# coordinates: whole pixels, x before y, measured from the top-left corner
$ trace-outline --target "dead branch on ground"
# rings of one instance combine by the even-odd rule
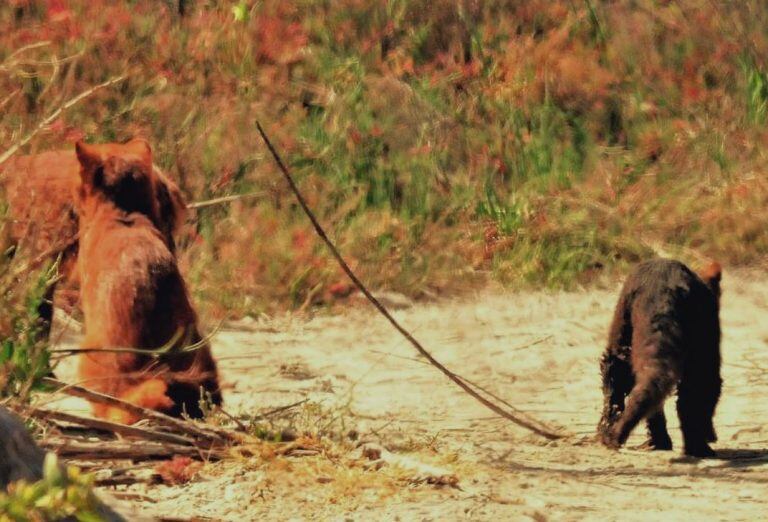
[[[143,419],[149,419],[169,430],[179,435],[192,437],[198,444],[207,443],[212,446],[240,442],[242,438],[237,434],[228,430],[209,426],[204,427],[193,422],[175,418],[153,410],[140,407],[122,400],[75,385],[70,385],[51,378],[45,378],[44,383],[57,387],[57,392],[85,399],[94,402],[120,408]]]
[[[43,448],[53,451],[62,458],[82,460],[141,460],[171,458],[176,455],[186,456],[209,460],[214,459],[221,454],[217,451],[203,451],[198,447],[147,441],[131,441],[125,440],[121,441],[109,440],[87,441],[61,437],[47,437],[39,443]]]

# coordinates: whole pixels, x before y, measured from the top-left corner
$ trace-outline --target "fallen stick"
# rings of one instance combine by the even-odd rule
[[[166,427],[186,435],[207,440],[213,444],[219,443],[240,441],[240,437],[233,433],[223,430],[210,427],[203,428],[196,425],[191,422],[175,418],[153,410],[140,407],[113,397],[103,394],[75,385],[67,384],[52,378],[44,378],[43,383],[58,387],[58,392],[88,400],[94,402],[120,408],[141,418],[150,419]]]
[[[216,452],[203,451],[193,446],[170,444],[142,441],[138,442],[116,441],[107,441],[99,442],[52,438],[41,441],[40,445],[44,448],[53,451],[61,458],[89,460],[147,460],[165,458],[170,458],[176,455],[194,457],[200,459],[219,456]]]
[[[196,441],[192,439],[175,434],[156,431],[112,422],[101,419],[97,419],[79,416],[68,413],[36,408],[28,411],[31,416],[40,419],[50,419],[75,424],[89,428],[102,430],[122,435],[136,437],[151,441],[163,442],[183,445],[194,446]]]
[[[500,407],[475,391],[459,377],[437,360],[402,326],[367,288],[352,270],[328,236],[316,217],[308,205],[292,176],[266,134],[260,123],[256,120],[256,126],[264,142],[295,196],[298,202],[309,219],[318,235],[326,245],[344,272],[358,289],[368,300],[390,323],[393,327],[409,341],[412,346],[434,366],[466,393],[495,413],[549,440],[562,439],[563,434],[540,428]]]

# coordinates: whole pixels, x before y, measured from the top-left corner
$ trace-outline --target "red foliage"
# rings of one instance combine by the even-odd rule
[[[299,61],[301,57],[301,52],[308,42],[308,36],[299,22],[287,22],[281,17],[263,14],[256,18],[255,22],[256,26],[255,38],[257,43],[256,54],[259,61],[277,64],[286,64]]]

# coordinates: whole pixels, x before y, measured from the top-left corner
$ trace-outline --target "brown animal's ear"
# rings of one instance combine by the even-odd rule
[[[102,164],[102,158],[98,151],[92,146],[90,146],[81,140],[76,143],[75,147],[78,160],[81,165],[81,179],[84,184],[92,185],[94,180],[94,173]]]
[[[160,209],[160,215],[161,221],[166,229],[164,231],[170,247],[172,245],[173,235],[177,233],[186,220],[187,212],[186,202],[177,184],[165,175],[160,169],[153,167],[153,171],[157,180],[157,196]]]
[[[137,155],[145,164],[150,165],[152,164],[152,151],[148,141],[142,138],[135,138],[125,143],[125,147],[130,152]]]

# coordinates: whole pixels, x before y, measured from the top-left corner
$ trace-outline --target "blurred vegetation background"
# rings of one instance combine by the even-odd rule
[[[373,288],[394,290],[414,297],[454,294],[494,280],[506,285],[568,288],[609,278],[636,261],[663,252],[695,264],[714,257],[727,266],[764,266],[768,251],[766,154],[768,107],[768,4],[760,1],[646,0],[389,0],[262,1],[146,0],[9,0],[0,3],[0,152],[4,151],[70,97],[112,77],[127,74],[128,80],[97,93],[62,115],[23,149],[25,153],[69,147],[80,137],[97,143],[143,136],[152,142],[156,163],[178,181],[189,201],[259,191],[261,196],[194,212],[179,254],[196,301],[208,316],[241,315],[336,302],[350,291],[347,282],[312,231],[258,138],[253,121],[259,117],[294,171],[308,200],[353,266]]]

